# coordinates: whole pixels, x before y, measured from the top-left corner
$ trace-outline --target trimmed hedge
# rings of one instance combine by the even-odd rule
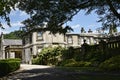
[[[9,73],[14,71],[20,68],[20,64],[21,60],[19,59],[3,59],[5,60],[0,60],[0,76],[3,76],[9,74]]]

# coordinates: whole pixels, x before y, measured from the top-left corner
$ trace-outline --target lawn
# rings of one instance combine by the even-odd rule
[[[74,73],[70,76],[68,77],[72,79],[70,80],[120,80],[120,73],[117,73],[113,72],[115,73],[111,72],[103,72],[99,71],[95,68],[87,68],[73,67],[59,67],[57,68],[64,70],[62,71],[66,71],[72,73]]]
[[[74,80],[120,80],[120,76],[115,76],[111,75],[113,76],[105,75],[75,75],[73,76]]]

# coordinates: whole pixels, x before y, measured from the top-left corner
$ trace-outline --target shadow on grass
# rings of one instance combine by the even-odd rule
[[[74,71],[71,70],[69,71],[65,69],[57,68],[47,68],[43,69],[35,69],[27,70],[19,72],[14,73],[9,75],[6,80],[10,79],[11,80],[120,80],[120,75],[105,74],[103,73],[104,74],[100,73],[82,72]]]

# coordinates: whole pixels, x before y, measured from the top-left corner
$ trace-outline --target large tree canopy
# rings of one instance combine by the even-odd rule
[[[66,29],[71,29],[71,28],[67,26],[63,28],[62,25],[68,21],[70,21],[74,15],[75,15],[81,10],[85,10],[86,12],[86,14],[90,14],[93,10],[94,11],[100,16],[100,20],[97,22],[102,22],[103,26],[103,30],[104,29],[108,28],[111,23],[116,23],[117,27],[118,26],[120,25],[120,12],[119,14],[120,8],[120,1],[118,0],[20,0],[20,2],[18,6],[19,9],[26,12],[31,15],[31,17],[23,22],[24,24],[27,28],[27,30],[35,29],[39,30],[38,27],[42,25],[44,24],[42,23],[48,23],[46,29],[52,31],[54,33],[60,31],[65,32],[68,30]]]
[[[15,0],[0,0],[0,27],[3,28],[4,28],[4,27],[1,22],[2,19],[4,19],[7,23],[10,27],[10,22],[9,15],[11,11],[11,10],[15,9],[15,4],[19,1]]]
[[[44,23],[48,23],[47,24],[46,28],[43,29],[52,31],[52,33],[61,32],[66,32],[68,28],[69,29],[72,29],[68,26],[67,26],[64,28],[61,26],[69,20],[71,20],[72,16],[73,16],[80,10],[74,7],[75,6],[76,6],[79,1],[77,0],[20,0],[20,4],[18,6],[19,9],[25,11],[29,14],[31,15],[31,17],[23,22],[25,26],[25,28],[26,26],[29,31],[29,29],[32,30],[30,29],[34,30],[32,29],[36,30],[35,29],[39,30],[38,27],[44,25]],[[41,30],[41,27],[40,28]]]
[[[26,19],[28,20],[23,21],[24,26],[25,24],[26,31],[30,31],[32,30],[34,31],[41,30],[41,28],[44,28],[43,30],[49,30],[54,33],[59,32],[67,32],[67,30],[71,30],[72,29],[68,26],[62,27],[62,25],[66,23],[66,22],[71,20],[73,16],[77,14],[80,10],[85,10],[86,12],[86,14],[90,14],[93,11],[95,11],[99,16],[100,17],[98,22],[102,22],[103,26],[103,30],[104,29],[108,28],[111,23],[115,23],[118,27],[120,24],[120,0],[2,0],[2,2],[8,1],[11,2],[13,3],[9,4],[10,3],[6,3],[10,5],[11,6],[6,5],[8,7],[4,9],[6,10],[1,9],[6,12],[3,14],[5,15],[0,15],[1,16],[5,17],[5,20],[8,21],[8,25],[9,24],[9,20],[8,16],[6,19],[6,15],[10,12],[11,8],[10,7],[14,8],[14,5],[11,4],[14,3],[16,3],[16,1],[18,1],[17,6],[20,10],[24,11],[30,15],[30,18]],[[46,25],[46,26],[45,29],[43,25]],[[3,5],[4,8],[6,6],[4,5]],[[47,26],[46,24],[44,23],[47,23]]]

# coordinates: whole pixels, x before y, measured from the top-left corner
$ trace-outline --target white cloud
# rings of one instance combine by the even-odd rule
[[[5,23],[3,23],[3,27],[6,29],[14,27],[24,26],[23,25],[22,23],[18,21],[19,22],[11,22],[11,27],[9,26]]]
[[[21,22],[18,21],[18,22],[11,22],[11,27],[6,24],[6,23],[3,23],[3,26],[5,29],[2,29],[0,28],[0,32],[3,32],[5,34],[5,33],[8,33],[15,30],[18,30],[21,26],[23,26],[23,24],[21,24]],[[1,34],[1,33],[0,34]]]
[[[5,23],[2,24],[5,29],[9,28],[9,26]]]
[[[95,28],[99,27],[95,24],[91,24],[86,27],[92,29],[90,28]]]
[[[12,28],[13,27],[22,26],[24,25],[20,22],[13,22],[15,23],[11,23]]]
[[[1,31],[0,35],[3,31],[3,34],[9,33],[10,32],[3,29],[0,29],[0,33]]]
[[[20,11],[20,16],[28,16],[27,13],[26,13],[22,11]]]
[[[71,26],[74,30],[75,29],[80,28],[80,25],[78,24]]]

